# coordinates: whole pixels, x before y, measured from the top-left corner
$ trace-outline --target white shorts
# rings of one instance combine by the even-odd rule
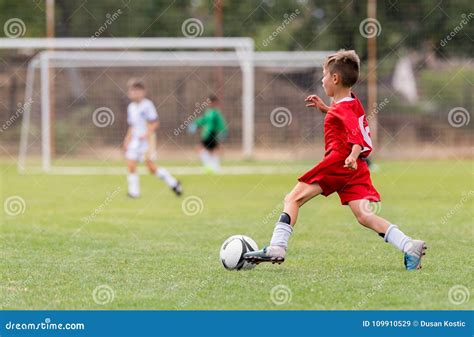
[[[125,156],[127,160],[143,161],[146,160],[156,160],[156,137],[154,134],[147,140],[141,140],[137,138],[132,138],[128,146]]]

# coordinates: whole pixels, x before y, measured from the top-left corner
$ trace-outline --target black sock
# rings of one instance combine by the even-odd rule
[[[291,219],[290,215],[284,212],[282,212],[279,218],[279,222],[285,223],[289,225],[290,225],[291,221]]]

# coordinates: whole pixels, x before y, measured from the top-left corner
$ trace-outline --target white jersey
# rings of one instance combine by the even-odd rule
[[[152,101],[146,98],[138,103],[132,102],[128,105],[127,112],[127,121],[129,126],[132,127],[132,138],[138,138],[146,133],[148,126],[148,122],[158,121],[158,115],[155,107]]]

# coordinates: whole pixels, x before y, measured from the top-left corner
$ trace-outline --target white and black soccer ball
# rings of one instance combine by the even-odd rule
[[[221,247],[220,254],[220,258],[223,265],[226,269],[230,270],[234,270],[251,269],[255,267],[255,264],[247,263],[243,258],[243,256],[246,252],[258,250],[258,246],[254,240],[247,236],[241,235],[235,235],[230,237],[225,241]]]

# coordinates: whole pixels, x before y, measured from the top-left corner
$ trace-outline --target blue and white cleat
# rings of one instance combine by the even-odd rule
[[[243,255],[244,260],[250,263],[254,264],[258,264],[262,262],[270,262],[273,264],[277,263],[280,264],[285,261],[285,255],[286,251],[283,247],[275,246],[268,247],[264,247],[263,249],[256,251],[248,252]]]
[[[408,248],[404,255],[404,263],[406,270],[414,270],[422,268],[421,261],[422,257],[425,255],[425,251],[427,247],[424,241],[418,240],[413,240],[407,244]]]

